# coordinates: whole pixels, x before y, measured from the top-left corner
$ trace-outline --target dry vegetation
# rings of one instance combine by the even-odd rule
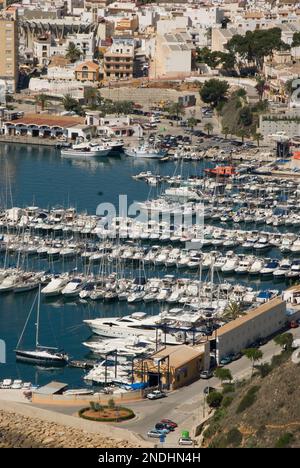
[[[204,438],[204,447],[265,447],[269,448],[300,447],[300,366],[292,363],[287,354],[278,367],[278,361],[271,371],[264,377],[256,375],[250,380],[240,386],[232,393],[226,393],[223,398],[223,403],[213,416],[203,432]]]

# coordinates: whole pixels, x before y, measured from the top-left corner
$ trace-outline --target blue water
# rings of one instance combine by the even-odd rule
[[[97,205],[102,202],[111,202],[117,206],[119,194],[127,194],[129,204],[136,200],[145,200],[148,196],[154,197],[159,194],[160,188],[151,188],[143,182],[134,180],[131,176],[142,171],[150,170],[155,173],[166,175],[182,171],[171,162],[161,163],[154,161],[138,161],[118,155],[91,161],[79,161],[62,159],[57,150],[35,146],[19,145],[3,145],[0,149],[0,204],[7,206],[25,206],[33,204],[46,208],[58,205],[73,206],[80,210],[86,210],[91,214],[95,214]],[[62,347],[75,359],[81,359],[87,356],[87,350],[81,343],[89,338],[89,329],[82,323],[83,319],[101,316],[120,315],[138,310],[145,310],[151,313],[158,313],[158,305],[130,305],[122,303],[103,304],[102,302],[80,303],[56,298],[51,300],[41,299],[40,343]],[[83,371],[79,369],[67,368],[52,371],[37,368],[31,365],[16,363],[14,351],[36,293],[32,292],[23,294],[13,294],[9,293],[0,295],[0,338],[6,342],[6,364],[0,364],[0,378],[19,378],[25,381],[31,381],[41,385],[52,379],[61,380],[75,386],[83,386]],[[208,163],[188,162],[183,165],[183,175],[200,175]],[[34,346],[35,318],[34,312],[30,319],[24,338],[23,344],[30,348]],[[251,282],[251,286],[260,289],[271,287],[282,288],[285,284],[273,284],[267,281],[261,282],[257,280]],[[73,261],[63,267],[67,270],[75,266]],[[173,273],[172,271],[157,270],[156,274]],[[268,252],[268,256],[276,256],[278,252]],[[39,269],[45,268],[45,264],[35,265]],[[63,265],[56,263],[59,272]],[[238,281],[247,283],[247,277]],[[184,276],[195,276],[184,272]],[[228,280],[236,281],[235,277]]]

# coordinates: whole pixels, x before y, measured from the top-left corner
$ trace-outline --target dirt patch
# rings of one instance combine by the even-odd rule
[[[130,414],[130,411],[126,409],[123,408],[119,411],[115,409],[105,409],[102,411],[95,411],[91,409],[90,410],[86,410],[83,414],[84,416],[97,419],[97,418],[110,420],[111,419],[123,419],[127,418]]]

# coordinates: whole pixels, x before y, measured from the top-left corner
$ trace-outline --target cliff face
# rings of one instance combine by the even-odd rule
[[[134,448],[135,446],[127,441],[118,441],[109,437],[105,438],[97,434],[93,434],[59,424],[43,421],[39,419],[26,417],[16,413],[7,412],[0,410],[0,448],[97,448],[112,448],[123,447]]]
[[[203,445],[207,447],[243,447],[247,448],[256,447],[271,448],[300,447],[300,365],[292,362],[289,356],[286,360],[275,367],[264,377],[257,375],[230,393],[225,393],[221,406],[210,420],[203,433],[204,437]]]

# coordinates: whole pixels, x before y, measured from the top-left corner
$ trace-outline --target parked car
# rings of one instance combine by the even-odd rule
[[[200,373],[200,378],[203,379],[211,379],[209,378],[213,377],[213,372],[210,370],[205,370]]]
[[[165,423],[160,422],[155,425],[155,429],[162,431],[165,430],[168,434],[170,431],[174,431],[174,427],[172,427],[166,423]]]
[[[178,424],[171,420],[166,418],[165,418],[161,420],[161,423],[166,423],[170,426],[174,426],[172,427],[176,428],[178,427]]]
[[[241,352],[238,352],[232,355],[231,356],[232,361],[235,361],[241,358],[243,355]]]
[[[289,327],[292,328],[298,328],[299,326],[299,325],[296,320],[293,320],[289,322]]]
[[[147,432],[147,436],[153,438],[159,438],[162,434],[162,432],[156,429],[152,429]]]
[[[189,437],[182,437],[178,440],[178,444],[181,445],[193,445],[193,440]]]
[[[162,392],[159,390],[155,390],[152,392],[147,394],[147,398],[151,400],[153,400],[163,398],[167,396],[164,392]]]
[[[229,364],[231,361],[232,363],[232,360],[230,356],[224,356],[220,361],[220,365],[223,366]]]

